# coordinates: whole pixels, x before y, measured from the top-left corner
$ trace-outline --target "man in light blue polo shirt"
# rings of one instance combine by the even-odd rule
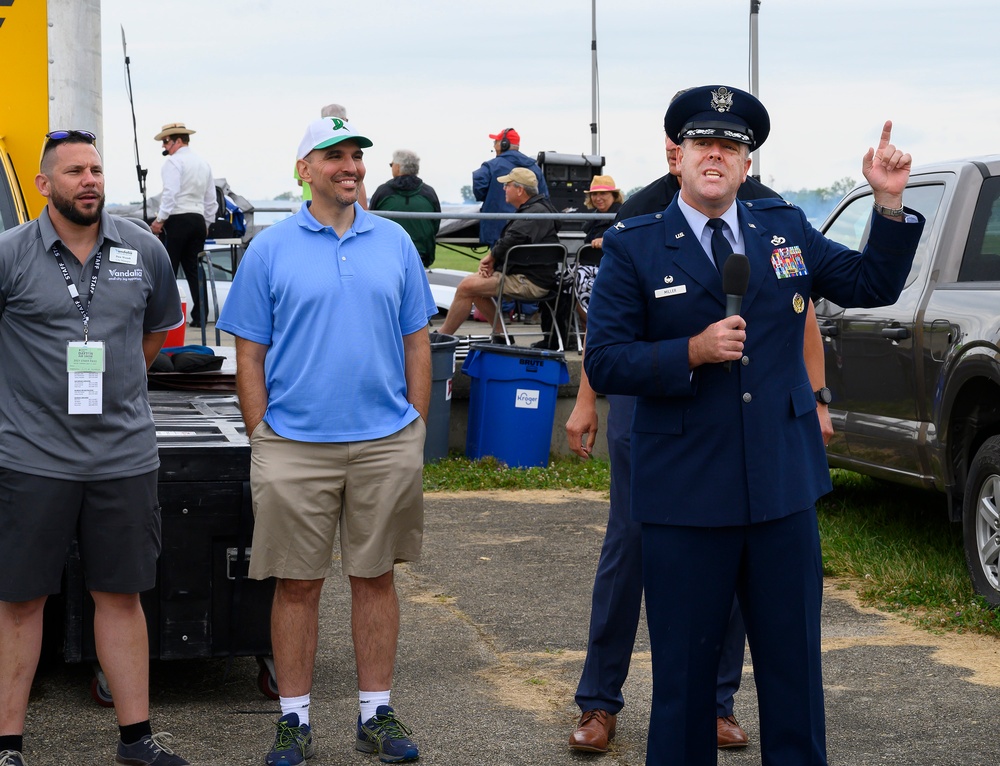
[[[236,336],[238,395],[252,447],[251,480],[255,517],[250,577],[277,577],[272,613],[272,643],[282,712],[273,746],[264,761],[271,766],[296,766],[314,753],[309,710],[321,588],[330,570],[336,530],[341,534],[342,571],[350,580],[360,708],[354,747],[378,753],[383,762],[416,761],[419,749],[389,703],[400,615],[393,579],[393,564],[419,557],[423,524],[422,485],[423,441],[431,387],[428,321],[436,309],[420,259],[407,233],[397,223],[368,215],[357,202],[364,175],[363,150],[373,144],[340,118],[325,118],[311,122],[298,149],[297,171],[314,196],[296,215],[265,230],[254,239],[241,262],[217,326]]]

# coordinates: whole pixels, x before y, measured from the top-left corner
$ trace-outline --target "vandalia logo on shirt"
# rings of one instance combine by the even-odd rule
[[[129,268],[113,267],[108,270],[108,281],[121,281],[125,282],[136,281],[141,281],[143,277],[143,268]]]

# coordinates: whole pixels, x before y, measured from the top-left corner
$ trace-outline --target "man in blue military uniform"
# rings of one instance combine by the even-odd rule
[[[671,103],[666,120],[667,133],[680,147],[681,191],[664,212],[621,222],[605,235],[603,259],[589,310],[586,371],[596,391],[637,396],[631,432],[632,517],[642,524],[644,585],[653,659],[653,698],[646,764],[716,764],[715,690],[719,653],[735,593],[739,598],[754,659],[764,762],[776,766],[826,764],[820,645],[821,560],[814,502],[831,488],[813,391],[801,355],[807,300],[813,292],[848,307],[893,303],[901,289],[924,225],[920,216],[903,214],[902,197],[912,159],[890,144],[891,123],[886,122],[878,147],[864,155],[863,172],[874,192],[875,212],[865,253],[857,253],[818,234],[798,209],[780,200],[735,201],[750,166],[749,153],[766,139],[770,120],[762,104],[748,93],[719,85],[694,88]],[[720,270],[730,252],[746,254],[750,280],[739,312],[728,317]]]

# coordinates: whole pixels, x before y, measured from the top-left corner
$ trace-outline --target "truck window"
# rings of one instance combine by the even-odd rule
[[[991,282],[1000,281],[1000,178],[993,177],[984,181],[972,222],[958,278],[958,282]]]
[[[928,240],[930,232],[934,230],[934,222],[945,188],[942,183],[907,186],[904,197],[905,206],[922,214],[927,221],[905,284],[908,287],[916,278],[929,256]],[[824,233],[831,239],[855,250],[861,250],[866,243],[869,235],[873,198],[869,193],[853,199],[838,214]],[[998,235],[1000,235],[1000,215],[997,219]],[[1000,253],[1000,249],[994,251]]]

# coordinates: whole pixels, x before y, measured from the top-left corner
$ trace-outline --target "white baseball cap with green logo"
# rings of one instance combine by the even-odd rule
[[[357,133],[349,122],[335,117],[325,117],[314,121],[310,123],[298,148],[297,158],[302,159],[312,151],[316,149],[326,148],[346,140],[356,141],[361,148],[371,147],[374,143],[369,139]]]

